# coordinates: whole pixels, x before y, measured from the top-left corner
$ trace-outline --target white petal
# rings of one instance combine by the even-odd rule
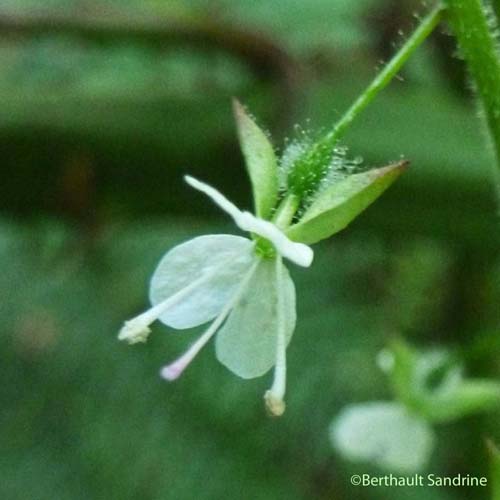
[[[262,260],[249,283],[248,291],[234,308],[226,322],[218,333],[216,340],[216,350],[219,361],[236,374],[243,378],[254,378],[264,374],[273,367],[276,361],[276,353],[278,328],[276,276],[275,264],[274,260]],[[288,344],[292,336],[296,320],[295,297],[295,288],[287,270],[283,268],[284,333]]]
[[[252,232],[269,240],[274,246],[279,254],[300,266],[305,267],[309,267],[313,260],[313,250],[305,244],[291,241],[277,226],[270,222],[258,218],[248,212],[243,212],[237,221],[235,221],[240,228],[247,231]]]
[[[241,216],[242,212],[220,192],[208,184],[200,181],[190,176],[185,176],[184,178],[187,183],[192,187],[205,194],[211,198],[220,208],[231,216],[235,221]]]
[[[253,244],[249,239],[230,235],[208,235],[195,238],[172,249],[163,257],[153,275],[150,286],[150,300],[153,305],[159,304],[197,280],[199,284],[190,291],[183,300],[161,314],[159,320],[171,327],[181,329],[194,327],[214,319],[234,294],[241,280],[255,260]],[[199,279],[206,275],[206,280]]]
[[[434,435],[429,425],[422,418],[409,414],[405,408],[397,403],[381,402],[371,402],[347,407],[332,424],[330,434],[333,445],[348,459],[355,461],[371,462],[389,471],[414,472],[423,468],[426,464],[433,449]]]
[[[218,206],[232,217],[236,225],[242,230],[254,233],[267,239],[273,244],[279,254],[287,258],[296,264],[305,267],[309,267],[313,259],[313,250],[305,244],[291,241],[278,227],[271,222],[261,219],[246,211],[241,211],[218,191],[213,187],[190,176],[185,176],[186,182],[193,187],[209,196]]]
[[[243,278],[236,291],[234,296],[225,305],[221,312],[207,330],[197,339],[195,343],[190,346],[186,352],[173,362],[163,367],[161,371],[161,376],[167,380],[172,381],[178,378],[200,351],[214,335],[225,320],[234,306],[240,299],[247,289],[250,279],[258,264],[259,263],[255,262],[247,273]]]

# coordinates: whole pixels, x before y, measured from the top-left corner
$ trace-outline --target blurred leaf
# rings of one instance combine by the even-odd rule
[[[266,135],[249,115],[238,101],[234,99],[233,104],[234,113],[236,120],[241,149],[245,158],[247,169],[251,181],[256,215],[261,218],[268,219],[276,203],[278,194],[278,179],[277,162],[273,148]]]
[[[348,460],[371,462],[380,467],[390,471],[410,472],[419,471],[427,464],[434,445],[434,435],[431,428],[423,419],[411,414],[401,405],[397,403],[381,402],[371,402],[350,406],[344,409],[331,425],[330,430],[330,437],[334,446]]]
[[[277,0],[256,0],[249,2],[242,0],[234,1],[222,0],[224,11],[236,19],[244,19],[247,24],[272,32],[298,53],[309,53],[315,50],[327,50],[334,47],[344,49],[353,48],[369,43],[369,33],[361,19],[369,12],[370,8],[377,6],[377,0],[359,0],[354,3],[348,0],[312,0],[305,2],[298,0],[289,0],[285,2]],[[332,29],[332,20],[335,20],[335,29]]]
[[[417,361],[415,352],[405,343],[401,341],[396,341],[391,343],[390,349],[385,350],[379,354],[379,365],[389,376],[396,398],[414,411],[418,409],[419,399],[415,393],[414,380],[415,369]]]
[[[393,343],[390,352],[383,354],[382,363],[389,375],[397,398],[413,411],[416,412],[429,421],[437,423],[451,421],[476,413],[489,410],[500,405],[500,383],[492,380],[472,379],[463,378],[462,368],[448,352],[441,350],[436,350],[420,353],[403,342],[399,341]]]
[[[500,452],[493,442],[489,442],[488,445],[490,456],[490,479],[489,483],[491,488],[492,500],[500,500]]]
[[[321,192],[306,211],[298,223],[292,226],[287,230],[287,234],[291,239],[311,244],[328,237],[343,229],[355,218],[381,195],[399,176],[407,166],[408,162],[404,161],[358,174],[351,175],[345,179],[326,188]]]
[[[437,422],[443,422],[452,421],[472,414],[489,410],[500,406],[500,383],[492,380],[471,379],[458,382],[456,387],[452,387],[434,391],[426,398],[422,402],[421,408],[422,412],[430,421]]]

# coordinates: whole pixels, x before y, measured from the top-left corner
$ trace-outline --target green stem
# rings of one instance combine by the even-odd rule
[[[302,198],[315,192],[328,170],[336,146],[339,140],[359,113],[375,98],[382,89],[386,87],[416,49],[429,35],[438,24],[442,16],[443,8],[442,4],[438,4],[422,21],[418,27],[394,56],[360,96],[356,100],[330,132],[310,147],[296,162],[290,171],[288,178],[289,190]]]
[[[356,117],[376,96],[381,90],[387,86],[415,50],[431,33],[440,21],[442,16],[443,8],[440,3],[424,18],[419,26],[389,62],[368,86],[364,92],[360,95],[334,127],[321,141],[324,145],[335,146],[338,140],[345,132]]]
[[[459,44],[463,56],[473,77],[495,149],[497,162],[500,168],[500,54],[498,50],[498,46],[491,28],[489,14],[480,0],[444,0],[448,10],[448,19]]]

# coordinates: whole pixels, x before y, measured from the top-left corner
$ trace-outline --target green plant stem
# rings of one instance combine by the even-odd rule
[[[356,117],[375,97],[382,89],[386,87],[419,45],[426,39],[437,25],[441,19],[443,10],[443,6],[439,4],[425,17],[417,28],[395,55],[351,106],[330,132],[320,141],[322,146],[334,147],[339,139],[345,132]]]
[[[488,13],[481,0],[445,0],[448,20],[457,39],[463,56],[467,64],[476,87],[479,99],[482,105],[495,150],[497,162],[500,169],[500,55],[496,41],[489,22]]]
[[[382,89],[386,87],[416,49],[429,35],[440,21],[443,9],[442,4],[439,4],[425,17],[412,35],[408,38],[404,44],[361,95],[354,102],[344,115],[327,134],[314,143],[295,163],[288,176],[288,182],[289,190],[304,199],[316,191],[324,178],[331,164],[332,157],[339,140],[359,113],[375,98]]]

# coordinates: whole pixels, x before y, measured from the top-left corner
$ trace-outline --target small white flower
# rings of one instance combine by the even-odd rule
[[[268,410],[274,415],[281,415],[285,408],[284,399],[286,383],[286,349],[294,330],[296,320],[295,299],[295,287],[282,261],[284,257],[301,266],[309,267],[313,259],[313,251],[308,245],[291,241],[275,224],[240,210],[213,187],[187,176],[186,183],[208,195],[217,205],[231,216],[238,227],[268,240],[276,250],[274,258],[264,258],[257,255],[254,240],[232,235],[208,235],[195,238],[174,248],[163,257],[152,277],[150,288],[151,309],[126,322],[118,337],[132,344],[146,341],[151,323],[158,320],[173,328],[182,329],[194,327],[213,320],[209,327],[180,358],[162,368],[161,375],[168,380],[176,379],[204,346],[217,332],[216,351],[219,361],[240,377],[251,378],[263,375],[275,366],[275,374],[272,388],[264,394]]]

